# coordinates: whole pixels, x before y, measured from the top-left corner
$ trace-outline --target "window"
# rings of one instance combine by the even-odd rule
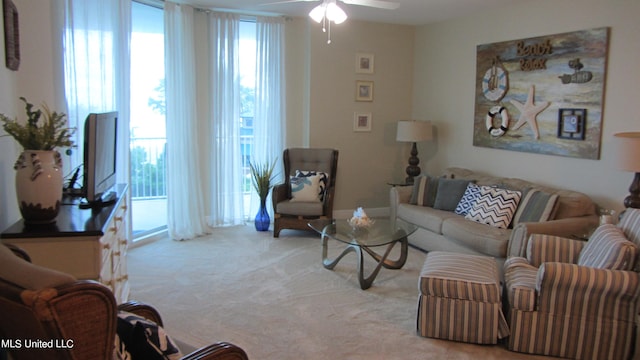
[[[249,164],[251,160],[251,152],[253,144],[253,123],[255,108],[255,85],[256,63],[256,22],[248,19],[240,22],[240,47],[239,51],[240,73],[240,95],[241,99],[240,120],[240,129],[243,175],[244,209],[245,217],[250,218],[250,200],[251,192],[254,191],[251,180]]]

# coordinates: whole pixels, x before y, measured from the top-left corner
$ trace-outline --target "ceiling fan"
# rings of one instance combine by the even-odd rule
[[[343,22],[347,19],[347,14],[336,3],[341,2],[348,5],[356,5],[360,6],[391,10],[399,8],[400,4],[397,2],[382,0],[283,0],[262,5],[271,5],[291,3],[302,2],[315,2],[322,1],[322,3],[313,8],[308,15],[315,21],[322,24],[322,31],[326,33],[328,28],[328,38],[327,43],[331,44],[331,21],[335,24],[339,24]]]
[[[378,8],[383,9],[387,9],[391,10],[399,8],[400,4],[398,2],[382,0],[337,0],[333,1],[329,0],[282,0],[284,1],[273,2],[263,5],[269,5],[290,3],[301,2],[315,2],[322,1],[323,3],[332,2],[343,2],[344,4],[361,6]]]

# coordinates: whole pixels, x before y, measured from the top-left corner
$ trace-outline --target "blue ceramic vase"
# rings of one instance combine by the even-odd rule
[[[260,208],[256,216],[254,221],[255,227],[257,231],[268,231],[270,223],[270,218],[268,212],[266,208],[266,199],[260,199]]]

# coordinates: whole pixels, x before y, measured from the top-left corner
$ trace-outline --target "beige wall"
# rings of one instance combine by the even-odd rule
[[[430,152],[434,154],[425,168],[430,172],[438,173],[448,166],[461,166],[498,175],[524,178],[543,183],[581,191],[592,196],[600,205],[618,210],[623,208],[622,203],[633,177],[632,173],[618,171],[612,163],[615,156],[611,135],[620,131],[640,131],[639,113],[635,110],[640,94],[640,72],[637,67],[640,56],[640,43],[637,38],[640,33],[640,2],[625,0],[602,1],[598,0],[543,0],[511,6],[461,19],[419,27],[416,31],[413,114],[417,117],[431,120],[437,125],[436,142],[427,146],[420,144],[421,153]],[[603,133],[600,160],[587,160],[483,148],[472,146],[473,134],[476,45],[593,28],[610,26],[609,53],[603,119]]]
[[[11,71],[6,68],[4,62],[5,55],[4,36],[0,37],[0,57],[1,61],[0,70],[0,112],[10,116],[20,115],[23,120],[24,106],[18,97],[26,97],[31,103],[38,104],[45,102],[53,108],[59,108],[60,101],[64,99],[64,95],[55,90],[55,85],[60,79],[59,62],[54,61],[53,49],[54,43],[52,28],[52,22],[55,18],[51,12],[53,1],[12,0],[18,9],[19,20],[21,63],[18,71]],[[0,137],[0,230],[5,228],[20,218],[15,195],[14,173],[13,165],[21,149],[11,137]]]
[[[411,107],[414,27],[354,21],[348,21],[332,28],[332,43],[328,45],[326,35],[318,24],[310,23],[305,19],[294,19],[288,23],[288,51],[296,53],[287,58],[288,66],[292,65],[294,69],[287,72],[288,80],[287,146],[302,146],[334,148],[340,150],[335,201],[335,210],[351,210],[358,206],[377,208],[388,206],[388,182],[401,180],[409,148],[395,142],[395,124],[399,119],[410,119]],[[374,81],[374,102],[355,102],[355,86],[356,80]],[[374,74],[357,74],[355,70],[356,56],[358,52],[374,54]],[[354,112],[372,113],[372,132],[354,132],[353,127]]]

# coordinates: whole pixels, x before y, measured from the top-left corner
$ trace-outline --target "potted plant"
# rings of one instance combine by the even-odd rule
[[[41,109],[37,109],[23,97],[19,98],[25,103],[26,123],[22,123],[1,113],[0,118],[4,131],[8,134],[3,136],[11,136],[24,148],[14,166],[16,173],[16,194],[21,213],[26,223],[53,223],[58,214],[62,198],[63,182],[61,154],[55,149],[62,147],[73,147],[74,143],[72,139],[75,129],[68,127],[65,113],[52,112],[44,103]]]
[[[255,165],[250,162],[250,167],[252,178],[252,182],[254,187],[257,192],[260,199],[260,208],[255,218],[254,223],[257,231],[267,231],[270,223],[270,218],[266,209],[266,199],[270,190],[273,186],[274,175],[273,173],[276,163],[275,159],[273,162],[269,164]]]

